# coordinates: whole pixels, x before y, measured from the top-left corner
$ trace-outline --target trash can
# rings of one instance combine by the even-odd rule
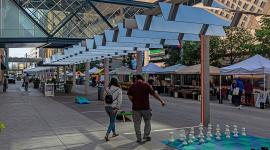
[[[104,86],[103,85],[99,85],[98,88],[98,100],[104,100]]]

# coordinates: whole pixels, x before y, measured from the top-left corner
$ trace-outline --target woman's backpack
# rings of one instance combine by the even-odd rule
[[[108,104],[112,104],[114,100],[113,98],[113,94],[119,89],[117,89],[112,93],[110,93],[105,90],[107,94],[106,93],[105,99],[105,103]],[[116,97],[116,99],[117,99],[117,98]]]

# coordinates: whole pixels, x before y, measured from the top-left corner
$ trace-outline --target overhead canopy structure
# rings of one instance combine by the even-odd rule
[[[176,72],[181,70],[185,68],[187,66],[180,64],[175,64],[177,65],[170,66],[163,69],[160,73],[165,74],[175,74]]]
[[[56,67],[32,67],[34,68],[30,68],[24,69],[24,72],[28,73],[32,73],[45,71],[52,70],[56,69]]]
[[[176,74],[201,74],[201,66],[200,64],[196,64],[198,65],[188,66],[176,72]],[[212,66],[209,67],[210,71],[210,74],[213,75],[220,75],[220,69],[216,67]]]
[[[122,66],[118,68],[116,68],[116,69],[109,72],[111,75],[130,75],[135,73],[136,72],[127,67],[123,66]]]
[[[159,73],[163,71],[163,69],[158,66],[157,65],[153,63],[149,63],[149,64],[143,67],[142,69],[142,73],[149,74],[155,74]]]
[[[259,55],[255,55],[255,56],[249,58],[245,60],[230,66],[225,67],[221,68],[221,74],[224,75],[242,75],[263,74],[270,74],[270,60],[267,59]]]

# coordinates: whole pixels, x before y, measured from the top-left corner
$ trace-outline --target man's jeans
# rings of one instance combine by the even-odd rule
[[[116,114],[113,113],[113,108],[109,106],[106,106],[105,109],[110,118],[110,120],[109,125],[107,130],[107,134],[110,134],[111,130],[115,135],[115,126]]]
[[[140,129],[141,125],[141,121],[143,117],[145,125],[144,128],[144,138],[148,137],[150,136],[151,128],[151,120],[152,114],[150,109],[148,110],[139,110],[137,111],[133,110],[133,114],[132,118],[133,116],[134,127],[136,134],[137,139],[140,140],[141,140],[141,131]]]

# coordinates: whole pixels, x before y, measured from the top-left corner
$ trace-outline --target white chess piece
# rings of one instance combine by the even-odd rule
[[[192,139],[195,140],[196,139],[194,135],[195,134],[194,127],[192,127],[190,128],[190,132],[192,135]]]
[[[185,135],[186,137],[185,132],[185,130],[181,129],[180,132],[179,139],[182,143],[185,139]]]
[[[189,135],[188,143],[191,144],[193,143],[193,136],[190,132]]]
[[[210,136],[212,137],[213,136],[212,133],[212,125],[210,124],[208,124],[208,130],[207,134],[209,131]]]
[[[230,137],[230,127],[231,126],[227,125],[225,127],[225,134],[227,139],[231,138]]]
[[[234,127],[233,134],[234,132],[234,137],[238,137],[238,132],[237,125],[232,126]]]
[[[242,134],[240,135],[245,136],[247,136],[246,131],[246,129],[244,128],[242,128]]]
[[[216,140],[221,140],[221,136],[219,123],[218,125],[217,123],[216,132]]]
[[[186,134],[183,134],[183,140],[182,144],[185,145],[187,145],[188,144],[186,140]]]
[[[203,132],[201,132],[199,136],[200,140],[199,138],[199,143],[201,144],[205,142]]]
[[[169,135],[169,142],[174,142],[175,140],[174,136],[174,132],[170,132]]]
[[[207,141],[211,141],[211,134],[212,136],[211,132],[208,131],[207,134]]]

